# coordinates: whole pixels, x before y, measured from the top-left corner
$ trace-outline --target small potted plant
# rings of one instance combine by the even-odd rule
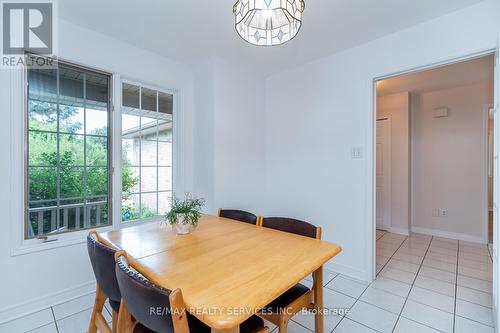
[[[201,216],[201,210],[205,203],[204,199],[194,197],[190,194],[186,192],[185,199],[182,200],[174,196],[171,201],[171,209],[166,216],[166,221],[175,228],[177,234],[182,235],[187,234],[194,230],[198,224],[199,217]]]

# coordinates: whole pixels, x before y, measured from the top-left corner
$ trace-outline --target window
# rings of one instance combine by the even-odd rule
[[[27,212],[25,238],[32,238],[77,230],[109,225],[111,221],[110,196],[110,106],[110,75],[60,62],[54,69],[28,69],[27,74],[28,85],[27,94],[27,152],[26,161],[27,187],[26,196]]]
[[[172,165],[173,156],[172,152],[173,124],[173,95],[168,93],[128,83],[122,83],[122,108],[121,112],[122,126],[122,221],[132,221],[157,217],[164,214],[169,210],[173,187],[172,180]]]

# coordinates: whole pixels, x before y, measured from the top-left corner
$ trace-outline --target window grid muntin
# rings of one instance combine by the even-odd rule
[[[139,117],[139,124],[138,131],[139,131],[137,164],[130,160],[129,168],[137,168],[137,174],[139,181],[135,187],[139,190],[131,191],[125,196],[122,190],[122,197],[121,204],[125,198],[131,198],[137,195],[138,217],[135,219],[124,219],[122,209],[122,223],[132,223],[138,221],[151,219],[151,217],[142,217],[143,203],[143,195],[150,194],[156,194],[156,218],[164,214],[159,211],[160,207],[159,198],[161,194],[169,193],[171,198],[173,193],[174,181],[173,177],[174,153],[173,149],[174,125],[175,96],[173,92],[152,87],[130,81],[122,81],[121,89],[122,97],[125,90],[125,86],[135,87],[139,89],[138,93],[139,97],[138,106],[139,113],[134,115]],[[143,89],[155,92],[156,100],[156,114],[160,114],[160,94],[167,94],[172,96],[172,119],[163,121],[158,118],[154,121],[155,125],[155,140],[148,139],[144,134],[144,130],[151,126],[153,122],[149,121],[145,122],[142,118],[148,118],[147,112],[154,112],[143,108]],[[142,188],[142,168],[156,168],[156,180],[155,185],[156,191],[143,191]],[[142,146],[142,142],[151,142],[156,143],[156,165],[142,164],[143,151]],[[172,162],[168,165],[159,165],[159,143],[168,143],[173,146],[170,153]],[[171,185],[169,190],[159,190],[159,172],[160,168],[170,168],[170,173]],[[160,139],[160,125],[170,123],[172,124],[170,139]],[[132,106],[124,106],[122,98],[122,109],[135,108]],[[122,151],[121,158],[123,158],[123,130],[122,133],[122,142],[121,147]],[[143,124],[148,126],[143,128]]]
[[[30,69],[25,70],[26,93],[25,102],[26,117],[25,124],[25,141],[26,145],[25,156],[26,179],[25,184],[25,239],[35,238],[78,231],[92,228],[108,226],[112,224],[112,203],[111,198],[112,178],[112,115],[111,111],[112,89],[112,74],[90,68],[58,60],[56,70],[56,111],[57,131],[30,129],[30,106],[31,96],[29,87]],[[84,142],[84,165],[66,165],[65,168],[84,168],[83,173],[86,178],[88,168],[97,168],[106,169],[107,176],[106,183],[106,195],[87,196],[87,182],[83,180],[82,192],[83,196],[75,197],[61,198],[61,185],[60,140],[61,135],[83,136]],[[83,96],[84,126],[83,134],[73,133],[66,130],[61,131],[61,104],[60,71],[61,67],[83,74],[82,84],[84,92]],[[106,83],[106,100],[102,101],[106,106],[106,136],[93,134],[87,134],[86,120],[87,100],[86,92],[87,86],[86,78],[88,74],[101,78],[101,83]],[[29,133],[47,133],[56,135],[56,165],[45,166],[41,165],[29,165]],[[45,168],[55,168],[57,177],[56,188],[56,198],[41,200],[30,200],[30,169],[35,168]],[[55,209],[56,230],[45,234],[43,228],[41,234],[38,229],[36,234],[30,235],[28,225],[35,224],[40,225],[40,221],[31,220],[31,210],[38,210],[44,208],[51,208],[55,206],[36,207],[31,209],[31,205],[40,204],[46,202],[56,202],[56,208],[43,212],[52,216]],[[88,166],[86,157],[87,151],[86,136],[106,138],[107,143],[106,158],[106,166]],[[80,224],[77,228],[57,231],[62,228],[60,215],[65,213],[61,208],[69,204],[61,205],[61,201],[67,202],[76,200],[83,201],[81,208],[85,217],[83,221],[78,218]],[[93,204],[97,202],[88,200],[105,198],[104,210],[107,216],[106,224],[92,225],[91,219],[93,210],[98,210],[97,206],[87,204]],[[90,213],[88,227],[84,226],[88,212]],[[46,225],[46,220],[42,220],[42,227]],[[36,55],[27,55],[31,57],[41,57]],[[52,230],[53,221],[48,221],[51,226]]]

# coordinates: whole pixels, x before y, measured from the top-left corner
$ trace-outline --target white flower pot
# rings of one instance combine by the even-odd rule
[[[192,225],[186,222],[185,215],[183,214],[177,214],[177,223],[173,225],[178,235],[183,235],[188,234],[196,228]]]

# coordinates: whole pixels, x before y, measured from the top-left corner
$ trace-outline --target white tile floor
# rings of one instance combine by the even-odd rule
[[[355,280],[344,275],[325,272],[325,284],[324,295],[325,307],[329,309],[351,309],[347,314],[340,312],[333,313],[325,318],[325,332],[347,332],[351,333],[374,332],[388,333],[437,332],[494,332],[492,321],[492,263],[489,248],[485,245],[414,234],[409,237],[377,231],[377,279],[370,284]],[[39,312],[17,320],[0,325],[0,333],[30,332],[35,333],[83,333],[87,330],[94,295],[90,294],[77,299]],[[314,317],[310,314],[297,315],[290,324],[288,333],[312,332],[314,328]],[[107,306],[107,320],[112,320]],[[267,324],[276,333],[277,329],[272,324]],[[307,279],[303,283],[311,285],[311,280]]]
[[[377,230],[377,278],[359,300],[368,302],[369,297],[372,305],[398,315],[395,326],[382,330],[369,323],[371,317],[380,318],[379,310],[366,311],[363,321],[357,321],[381,332],[493,332],[492,309],[492,262],[489,248],[485,245],[415,234],[408,237]],[[384,292],[384,295],[374,299],[368,292],[372,287]]]

